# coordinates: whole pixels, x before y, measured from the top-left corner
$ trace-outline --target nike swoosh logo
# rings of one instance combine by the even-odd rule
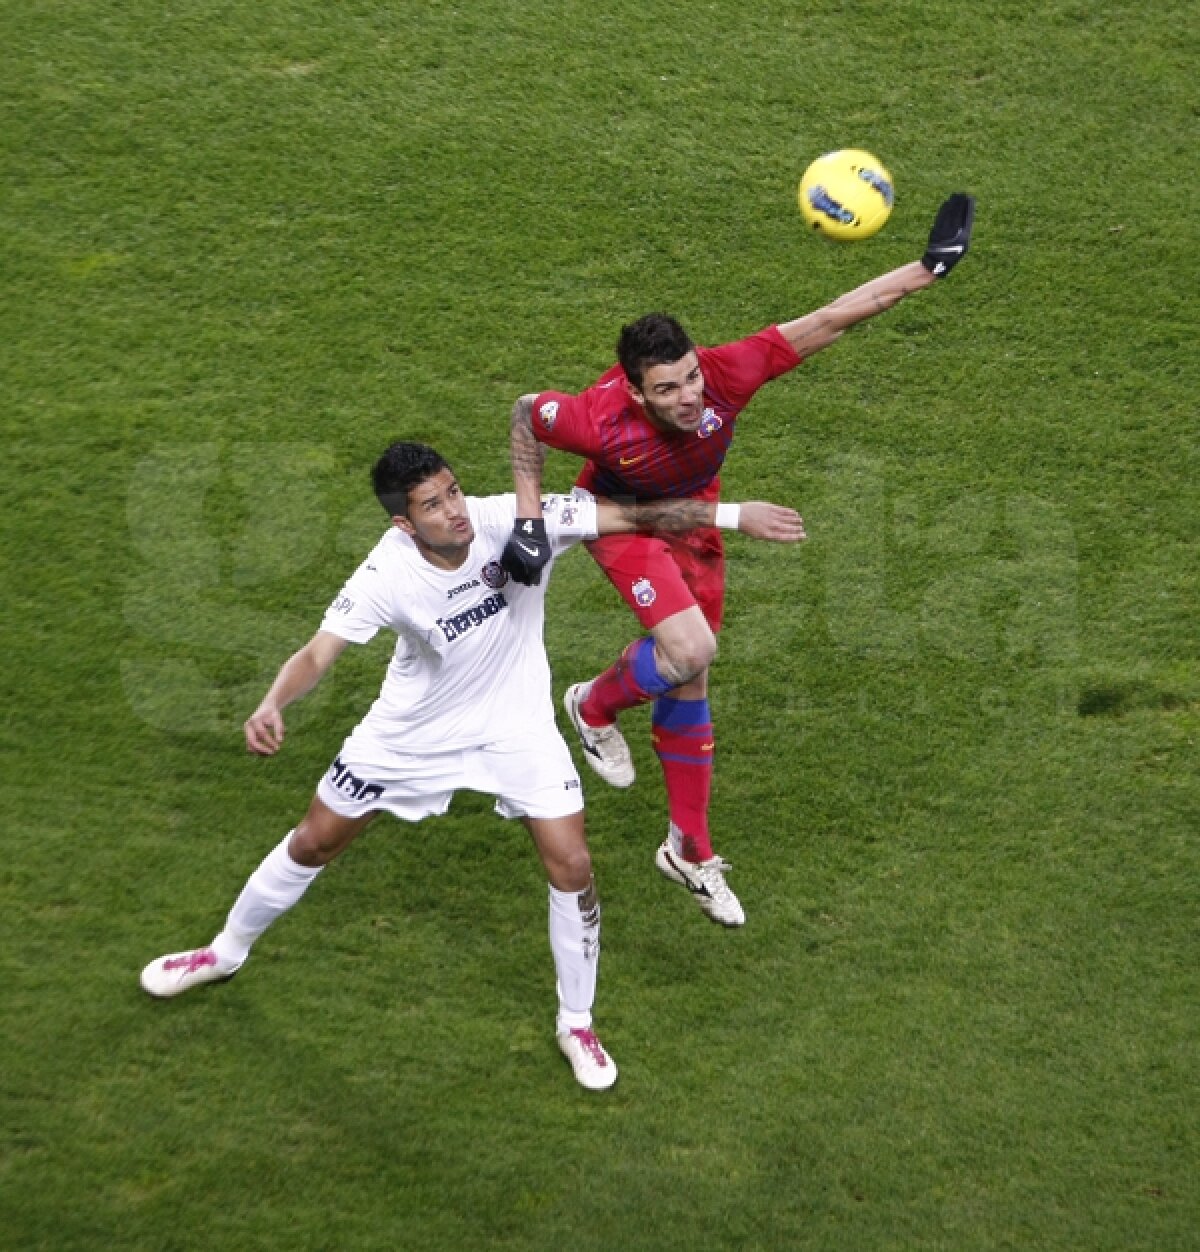
[[[965,250],[963,245],[948,245],[934,248],[933,251],[941,253],[961,253]]]
[[[625,467],[633,465],[645,459],[645,454],[634,457],[622,457],[618,460],[621,467]]]
[[[694,895],[702,895],[711,899],[711,894],[707,887],[703,884],[696,885],[684,870],[680,869],[678,860],[668,851],[667,858],[681,875],[684,881],[683,885]]]
[[[711,751],[714,747],[714,743],[710,742],[701,745],[701,751]]]
[[[529,555],[535,557],[539,555],[539,549],[535,547],[531,547],[522,542],[517,541],[517,546]]]

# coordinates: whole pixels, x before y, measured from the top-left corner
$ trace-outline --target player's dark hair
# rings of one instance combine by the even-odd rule
[[[372,481],[375,494],[389,516],[407,516],[408,494],[423,482],[450,467],[443,457],[432,448],[423,444],[399,441],[390,445],[374,465],[372,472]]]
[[[642,386],[645,370],[653,365],[674,363],[686,355],[695,346],[679,322],[664,313],[651,313],[622,328],[617,343],[618,359],[629,381],[640,390]]]

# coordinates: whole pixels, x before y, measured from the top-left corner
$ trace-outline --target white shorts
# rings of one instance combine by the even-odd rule
[[[346,740],[334,763],[318,785],[317,795],[326,806],[343,817],[355,818],[383,810],[411,823],[446,812],[457,790],[470,790],[496,796],[495,811],[504,818],[558,818],[583,809],[581,782],[566,744],[553,721],[542,727],[496,743],[459,750],[429,753],[395,753],[359,726]]]

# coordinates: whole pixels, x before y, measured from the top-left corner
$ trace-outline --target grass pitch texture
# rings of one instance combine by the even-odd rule
[[[1197,520],[1195,33],[1184,6],[873,4],[546,5],[16,3],[0,6],[0,386],[4,754],[0,880],[0,1248],[25,1249],[888,1249],[1194,1249],[1200,1225]],[[239,725],[381,528],[365,470],[393,437],[433,441],[478,494],[507,488],[507,409],[524,390],[583,387],[608,365],[620,323],[664,307],[711,343],[805,312],[919,252],[940,198],[961,187],[979,196],[975,246],[960,270],[762,392],[745,417],[725,475],[727,495],[795,503],[812,538],[789,551],[730,538],[730,606],[713,685],[719,750],[713,831],[750,920],[742,933],[720,932],[652,868],[666,813],[644,713],[626,717],[641,777],[629,794],[584,780],[605,927],[597,1026],[622,1070],[617,1089],[597,1099],[577,1089],[552,1040],[554,1002],[541,872],[523,834],[470,795],[419,829],[382,820],[264,940],[234,982],[164,1004],[141,995],[136,972],[155,954],[208,940],[249,871],[301,815],[318,777],[378,687],[387,646],[356,651],[290,718],[288,747],[267,763],[242,750]],[[803,230],[794,185],[815,154],[850,144],[876,151],[897,178],[896,212],[868,244],[832,246]],[[582,552],[557,570],[547,628],[558,691],[608,664],[633,623]],[[554,453],[548,483],[566,487],[576,465]]]

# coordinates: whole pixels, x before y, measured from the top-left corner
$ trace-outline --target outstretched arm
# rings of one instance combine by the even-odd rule
[[[878,277],[842,296],[823,308],[777,327],[801,358],[806,358],[835,342],[849,328],[891,308],[907,295],[931,285],[936,279],[918,260]]]
[[[737,530],[756,538],[780,542],[796,542],[806,538],[802,517],[789,507],[758,501],[735,504],[722,504],[691,499],[663,499],[648,501],[619,501],[597,497],[597,528],[600,535],[642,531],[679,532],[697,528],[719,526]]]
[[[308,643],[285,661],[268,691],[253,714],[243,725],[248,750],[259,755],[273,755],[282,745],[285,733],[282,709],[312,690],[346,647],[348,641],[330,632],[318,631]]]
[[[938,278],[948,273],[967,252],[973,227],[974,199],[963,193],[955,193],[943,203],[935,219],[925,254],[922,258],[878,277],[842,296],[823,308],[797,319],[779,325],[779,330],[803,359],[837,341],[845,330],[891,308],[906,296],[929,286]]]

